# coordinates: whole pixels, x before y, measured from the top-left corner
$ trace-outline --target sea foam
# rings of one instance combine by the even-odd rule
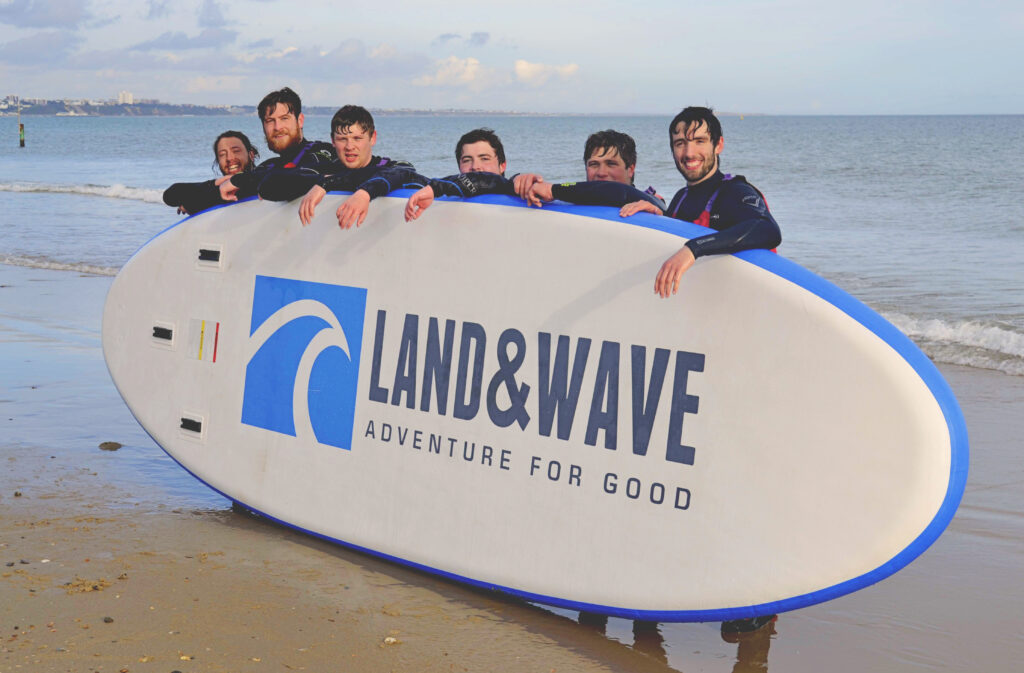
[[[163,203],[161,190],[132,187],[120,184],[112,185],[41,183],[15,182],[13,183],[0,183],[0,191],[28,193],[57,193],[76,194],[108,198],[139,201],[158,204]]]
[[[6,254],[0,253],[0,264],[33,268],[67,271],[104,276],[115,276],[120,269],[115,267],[102,266],[80,262],[64,262],[40,256],[30,256]]]
[[[996,370],[1016,376],[1024,376],[1024,331],[1011,325],[971,320],[950,321],[934,318],[916,318],[898,313],[884,313],[883,316],[907,335],[932,359],[939,362]]]

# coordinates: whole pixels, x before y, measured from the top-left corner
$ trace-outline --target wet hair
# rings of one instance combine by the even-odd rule
[[[356,105],[346,105],[339,109],[332,118],[331,123],[331,133],[332,139],[336,132],[341,132],[355,124],[359,124],[367,134],[372,135],[375,129],[374,121],[372,115],[366,108]]]
[[[218,145],[220,141],[225,138],[236,138],[240,140],[244,146],[249,156],[249,162],[243,172],[249,172],[253,170],[259,157],[259,151],[251,143],[247,136],[241,132],[232,130],[228,130],[220,134],[215,140],[213,144],[214,157],[213,168],[215,172],[220,170],[219,162],[217,157]]]
[[[591,134],[588,138],[585,145],[584,158],[585,164],[597,150],[604,149],[602,155],[614,148],[623,161],[626,167],[635,166],[637,161],[637,153],[635,141],[630,135],[609,129]]]
[[[478,128],[465,133],[459,140],[456,147],[455,154],[457,162],[461,162],[463,146],[483,141],[488,143],[495,152],[499,164],[505,164],[506,160],[503,145],[499,137],[492,129],[486,128]]]
[[[674,117],[669,127],[670,141],[678,126],[682,122],[684,131],[698,128],[703,124],[707,125],[712,145],[716,145],[722,136],[722,129],[721,124],[711,108],[690,106],[685,108]]]
[[[301,112],[301,100],[297,93],[288,87],[285,87],[279,90],[274,91],[266,95],[260,102],[258,106],[258,114],[261,121],[264,120],[269,112],[274,110],[278,104],[284,104],[291,113],[297,117]]]

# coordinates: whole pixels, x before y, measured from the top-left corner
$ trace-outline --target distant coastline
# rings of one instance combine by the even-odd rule
[[[226,105],[216,106],[165,103],[161,101],[143,100],[130,103],[119,103],[115,101],[105,101],[62,99],[57,100],[27,99],[22,98],[20,115],[25,116],[97,117],[151,116],[255,116],[255,105],[245,106]],[[547,113],[473,109],[419,109],[405,108],[391,109],[370,107],[371,113],[386,116],[485,116],[550,117],[567,117],[618,116],[622,113]],[[12,95],[0,100],[0,116],[16,116],[18,112],[18,99]],[[338,108],[331,106],[304,106],[303,112],[310,115],[332,116]],[[757,113],[741,113],[717,112],[721,116],[763,116]],[[637,116],[654,116],[637,113]]]

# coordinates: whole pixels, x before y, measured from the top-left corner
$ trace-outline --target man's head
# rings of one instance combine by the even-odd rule
[[[373,118],[369,111],[360,106],[352,105],[346,105],[338,110],[334,115],[331,121],[331,138],[337,153],[338,158],[345,167],[352,169],[361,168],[369,164],[372,157],[372,149],[376,142],[376,132]]]
[[[259,155],[258,151],[251,143],[247,136],[242,132],[230,130],[222,133],[217,137],[213,145],[215,156],[215,163],[223,175],[230,175],[251,170],[254,166],[255,162]]]
[[[280,154],[303,140],[304,117],[301,111],[301,101],[298,95],[287,86],[280,90],[271,92],[260,101],[258,108],[258,113],[262,121],[268,147],[273,151]]]
[[[606,130],[594,133],[588,137],[585,146],[584,159],[588,181],[612,181],[633,185],[637,156],[635,141],[629,135],[612,130]]]
[[[458,164],[460,173],[481,172],[489,172],[504,175],[506,164],[506,158],[501,140],[493,130],[486,128],[477,128],[463,135],[457,143],[455,154]]]
[[[718,167],[718,157],[724,146],[721,124],[710,108],[702,107],[686,107],[669,123],[670,145],[677,168],[689,184],[697,184],[712,175]]]

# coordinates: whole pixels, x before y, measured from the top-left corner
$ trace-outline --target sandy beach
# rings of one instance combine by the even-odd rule
[[[779,616],[779,622],[737,642],[723,640],[717,624],[663,624],[644,630],[618,618],[598,626],[578,623],[576,612],[549,610],[469,588],[308,537],[240,511],[194,480],[161,452],[132,418],[106,373],[100,346],[100,315],[109,277],[0,265],[0,460],[5,465],[0,483],[0,671],[204,672],[229,671],[922,671],[1015,671],[1024,652],[1024,583],[1024,462],[1019,455],[1024,427],[1024,378],[968,367],[941,367],[964,411],[971,439],[971,470],[964,500],[950,528],[922,557],[889,579],[838,600]]]

